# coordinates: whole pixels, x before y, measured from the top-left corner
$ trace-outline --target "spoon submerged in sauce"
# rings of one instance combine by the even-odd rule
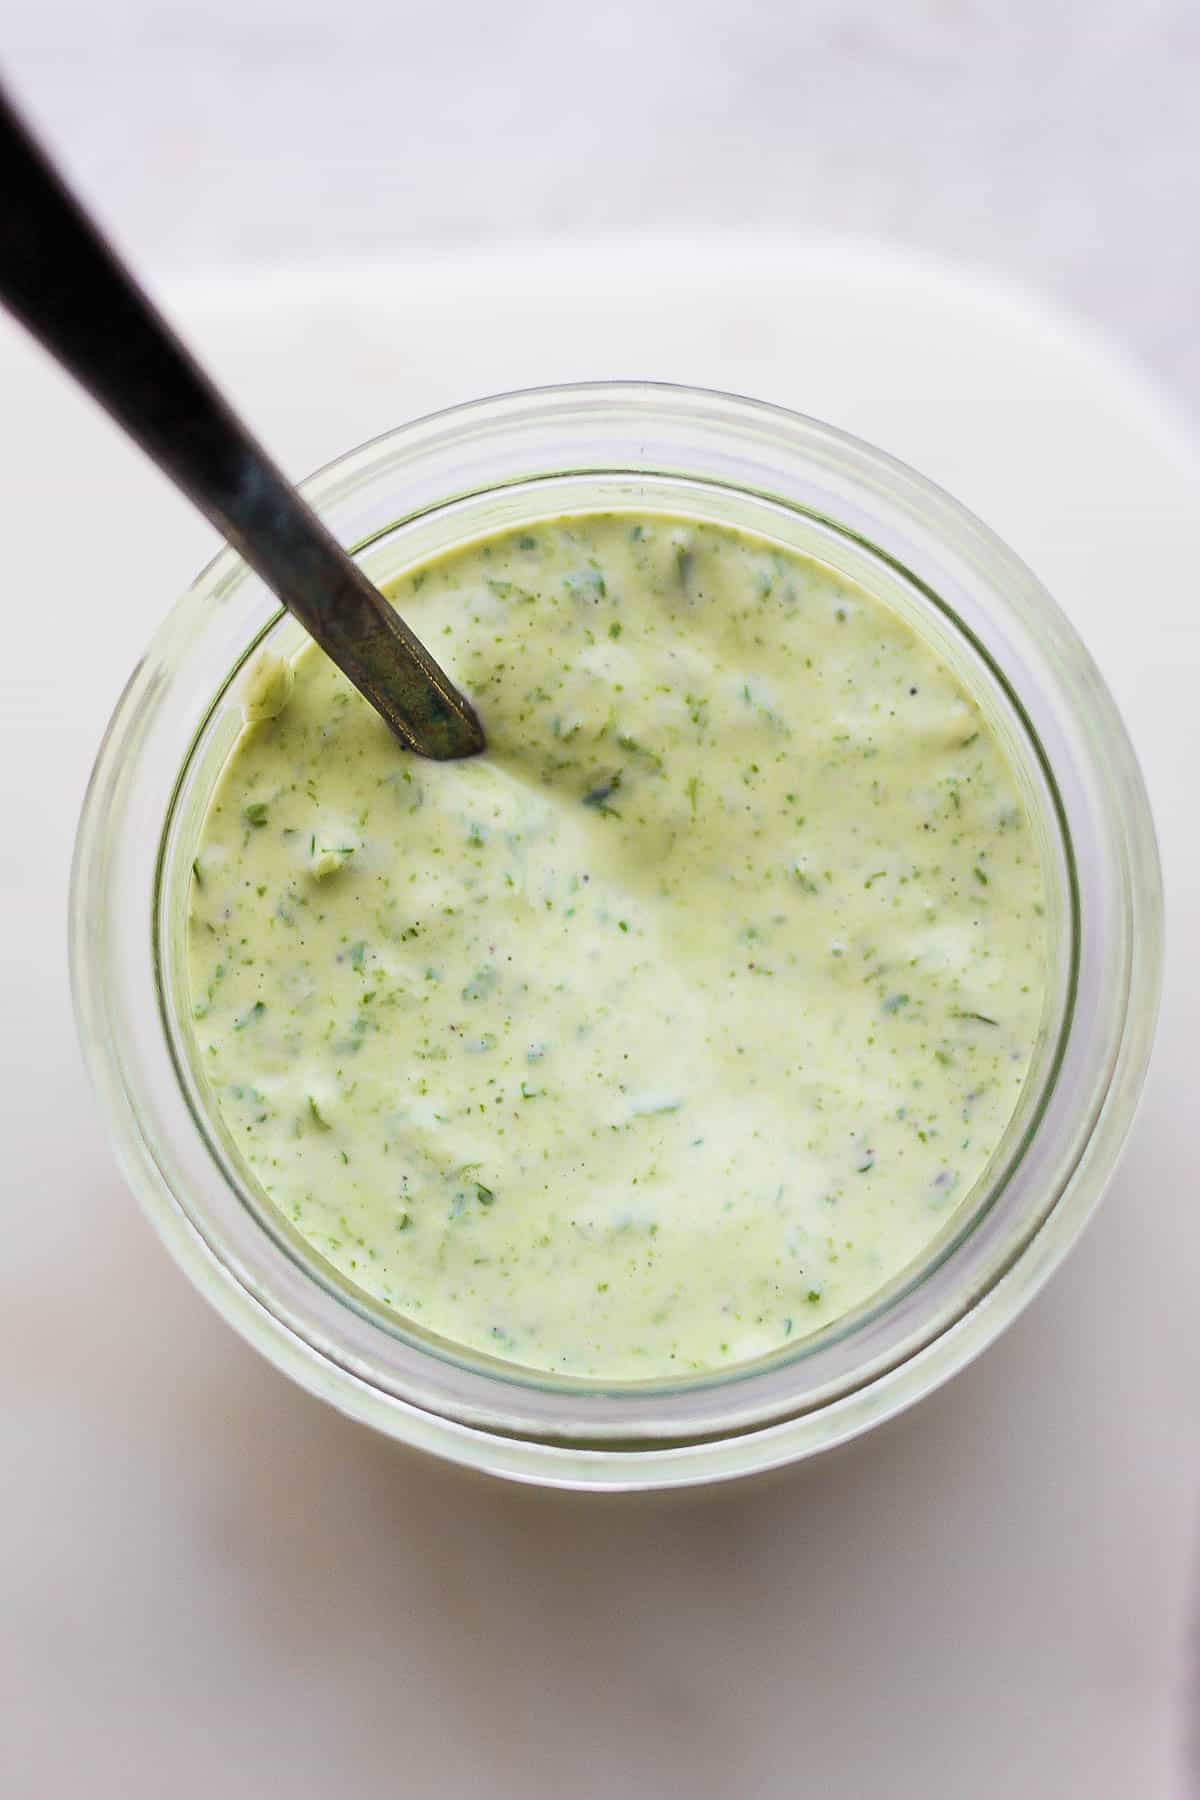
[[[0,211],[0,299],[198,507],[300,622],[409,749],[438,761],[481,752],[486,738],[474,710],[416,636],[342,548],[245,427],[133,279],[24,126],[0,87],[0,175],[5,199]]]

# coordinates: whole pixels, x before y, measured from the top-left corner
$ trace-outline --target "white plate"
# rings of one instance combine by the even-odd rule
[[[664,1502],[580,1500],[489,1486],[380,1442],[295,1390],[227,1332],[168,1264],[124,1192],[82,1081],[67,1005],[63,906],[71,833],[92,751],[122,681],[155,622],[207,553],[211,535],[15,331],[0,331],[0,558],[5,630],[0,676],[5,1250],[0,1301],[5,1472],[0,1492],[0,1689],[13,1703],[2,1752],[17,1761],[13,1793],[327,1795],[341,1788],[447,1796],[854,1796],[856,1800],[1167,1797],[1180,1752],[1177,1718],[1200,1481],[1200,1187],[1195,1140],[1200,892],[1200,464],[1182,429],[1142,377],[1077,327],[1017,294],[869,250],[794,252],[738,242],[287,276],[173,293],[168,308],[295,474],[416,412],[515,384],[641,375],[731,388],[793,405],[865,435],[941,480],[1021,550],[1071,614],[1106,670],[1142,753],[1164,843],[1171,936],[1162,1034],[1146,1102],[1122,1171],[1094,1226],[1042,1298],[982,1361],[909,1416],[834,1457],[751,1487]]]

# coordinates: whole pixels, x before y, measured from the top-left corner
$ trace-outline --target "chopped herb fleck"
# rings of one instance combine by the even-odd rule
[[[583,804],[604,814],[619,817],[619,813],[609,803],[612,796],[619,791],[622,781],[621,770],[601,780],[583,795]]]

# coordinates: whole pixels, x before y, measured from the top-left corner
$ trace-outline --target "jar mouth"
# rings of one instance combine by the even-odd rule
[[[399,1436],[419,1439],[418,1415],[450,1454],[509,1472],[517,1443],[531,1455],[631,1459],[694,1455],[698,1472],[714,1446],[788,1435],[795,1456],[873,1422],[946,1376],[1013,1313],[1077,1231],[1114,1162],[1148,1058],[1159,971],[1157,859],[1140,776],[1114,706],[1080,643],[1027,569],[966,511],[903,465],[829,428],[759,402],[654,385],[594,384],[479,401],[404,427],[340,459],[305,484],[310,498],[379,584],[444,548],[558,513],[629,508],[728,520],[831,563],[910,620],[951,661],[1005,743],[1035,829],[1053,903],[1051,968],[1042,1036],[1013,1120],[981,1179],[922,1258],[852,1312],[760,1360],[667,1380],[629,1382],[555,1375],[481,1355],[422,1331],[335,1272],[265,1200],[225,1139],[194,1054],[180,924],[198,824],[241,721],[230,692],[246,660],[264,641],[290,651],[304,636],[230,551],[220,554],[170,618],[118,709],[93,776],[77,848],[73,902],[73,969],[81,1032],[135,1185],[194,1276],[252,1339],[329,1398]],[[127,981],[139,948],[96,942],[96,900],[115,880],[113,850],[134,825],[154,826],[139,867],[151,926],[136,984]],[[141,792],[148,739],[170,694],[188,693],[174,772],[159,770],[157,807]],[[154,1020],[102,1037],[96,1023],[150,1001]],[[193,668],[197,633],[205,634],[203,668]]]

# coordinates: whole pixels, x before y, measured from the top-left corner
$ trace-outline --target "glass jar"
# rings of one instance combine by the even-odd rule
[[[853,1314],[757,1362],[686,1380],[619,1383],[553,1378],[434,1339],[357,1291],[295,1233],[232,1160],[194,1057],[184,932],[190,869],[208,799],[242,724],[234,689],[246,661],[264,643],[291,654],[304,634],[231,550],[220,553],[165,621],[119,702],[94,769],[77,840],[71,908],[72,978],[84,1051],[124,1170],[155,1225],[194,1283],[249,1341],[311,1391],[392,1436],[494,1474],[573,1489],[661,1487],[727,1478],[799,1458],[843,1441],[911,1404],[964,1364],[1014,1317],[1074,1240],[1110,1176],[1146,1074],[1161,976],[1161,891],[1155,839],[1140,773],[1115,705],[1080,640],[1028,569],[970,513],[898,461],[829,427],[777,408],[716,393],[647,384],[599,384],[519,393],[468,405],[410,424],[343,457],[305,484],[316,510],[379,585],[461,541],[571,511],[625,506],[731,523],[821,559],[907,616],[969,688],[1008,750],[1033,822],[1046,880],[1050,975],[1043,1027],[1017,1113],[982,1177],[920,1260]]]

